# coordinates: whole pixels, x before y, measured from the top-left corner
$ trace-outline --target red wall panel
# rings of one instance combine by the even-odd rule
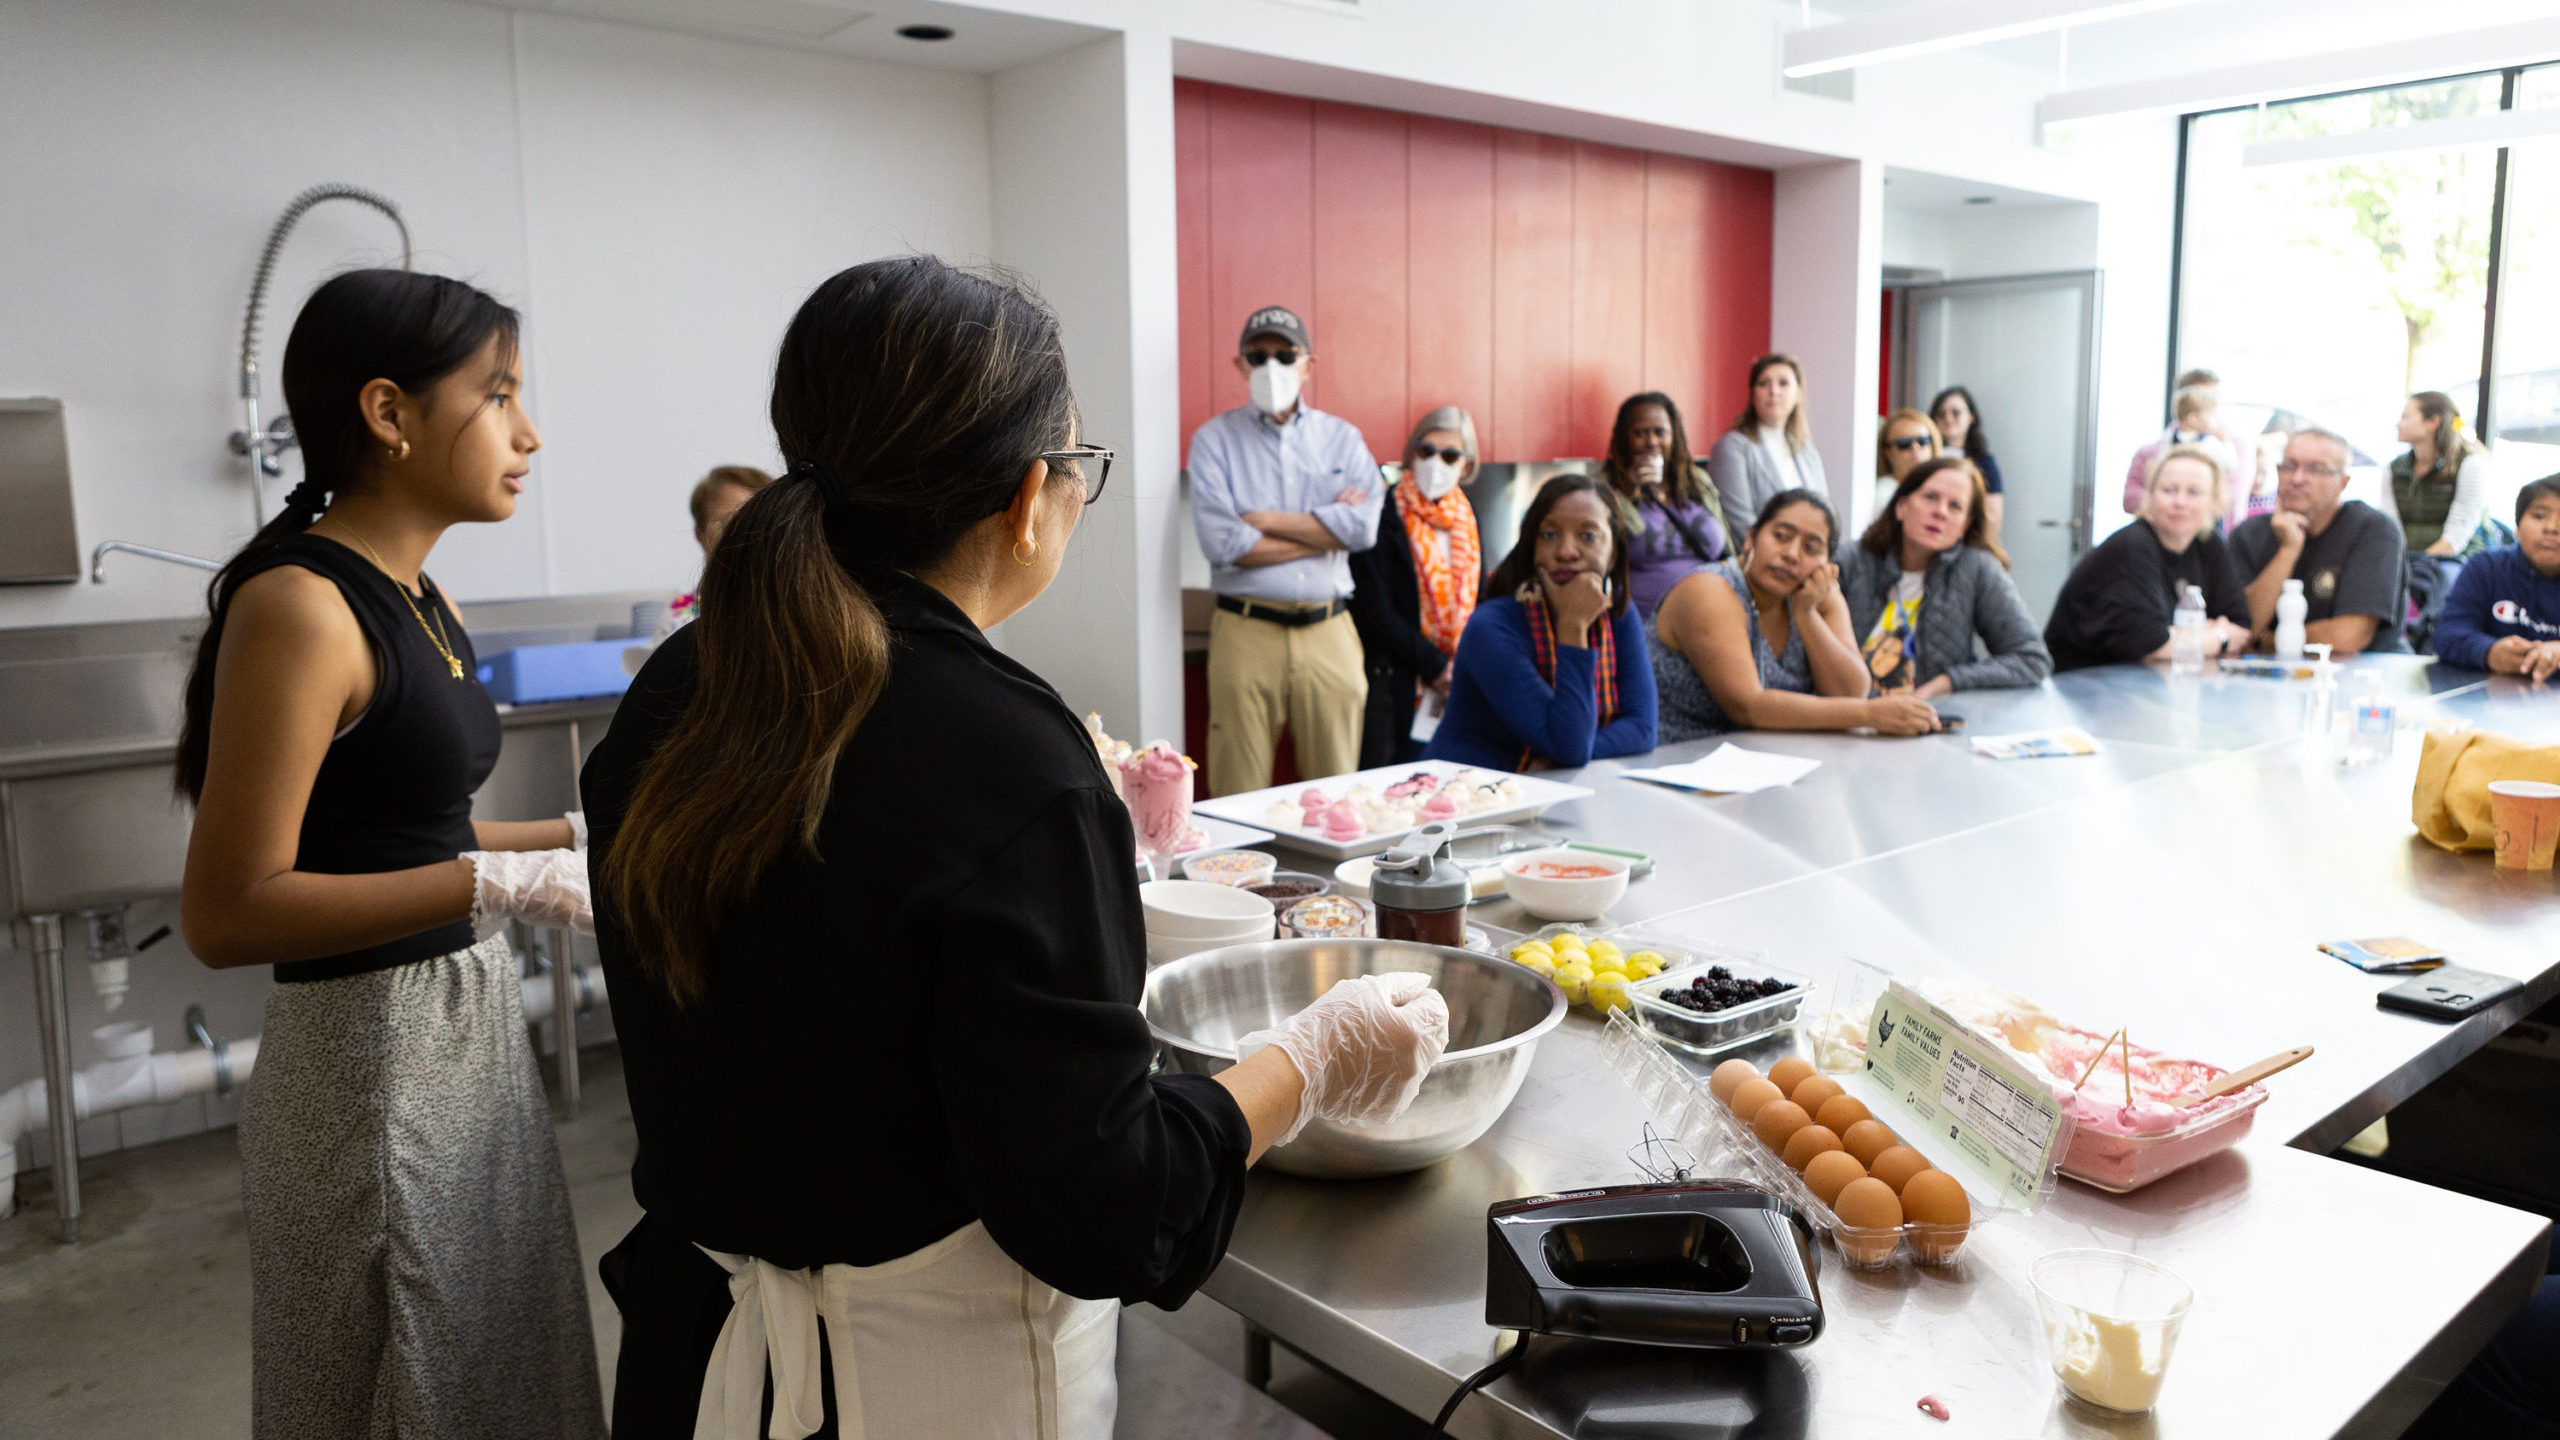
[[[1318,103],[1313,115],[1314,312],[1307,316],[1319,358],[1316,370],[1326,377],[1327,408],[1352,422],[1362,433],[1373,456],[1382,461],[1398,460],[1407,424],[1407,139],[1405,115],[1370,108]]]
[[[1590,457],[1606,455],[1614,412],[1625,396],[1647,387],[1644,360],[1646,324],[1645,155],[1637,151],[1584,144],[1574,146],[1572,313],[1567,455]]]
[[[1708,226],[1702,255],[1708,280],[1700,309],[1700,351],[1705,363],[1706,393],[1700,405],[1706,413],[1691,425],[1693,442],[1703,449],[1746,407],[1750,363],[1770,349],[1770,276],[1773,260],[1774,177],[1772,172],[1712,164],[1706,168]]]
[[[1209,286],[1212,243],[1209,209],[1209,124],[1213,87],[1178,79],[1174,90],[1180,374],[1180,425],[1186,438],[1214,413],[1215,370],[1220,354]]]
[[[1247,403],[1245,380],[1230,363],[1242,323],[1256,308],[1282,304],[1306,316],[1313,310],[1313,105],[1307,100],[1227,87],[1209,87],[1209,330],[1218,347],[1212,369],[1211,410],[1220,412]],[[1324,377],[1320,370],[1308,390],[1309,400],[1322,405]]]
[[[1486,127],[1417,116],[1409,118],[1406,209],[1409,250],[1406,394],[1411,411],[1394,443],[1426,411],[1446,404],[1465,408],[1477,423],[1479,449],[1488,456],[1503,454],[1493,399],[1494,211],[1494,132]]]
[[[1706,161],[1656,154],[1647,157],[1644,205],[1645,266],[1643,388],[1668,394],[1680,409],[1693,451],[1702,456],[1720,430],[1721,396],[1712,402],[1707,394],[1707,358],[1701,343],[1706,296],[1714,281],[1706,251],[1709,188]]]
[[[1567,454],[1571,443],[1569,421],[1573,283],[1573,144],[1567,140],[1502,130],[1495,137],[1495,232],[1494,399],[1509,456],[1541,458]]]

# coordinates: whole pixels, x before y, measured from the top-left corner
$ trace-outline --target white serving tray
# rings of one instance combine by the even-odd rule
[[[1421,770],[1444,776],[1463,770],[1484,770],[1447,761],[1425,760],[1199,801],[1194,806],[1195,819],[1206,816],[1266,829],[1291,848],[1338,861],[1382,853],[1411,830],[1407,828],[1372,833],[1349,841],[1333,841],[1319,831],[1272,823],[1264,814],[1276,800],[1296,806],[1297,796],[1311,785],[1337,797],[1363,782],[1381,790]],[[1562,802],[1592,796],[1591,789],[1526,775],[1486,770],[1515,782],[1522,796],[1516,804],[1454,817],[1452,823],[1461,828],[1529,819]]]
[[[1206,836],[1205,843],[1166,857],[1157,858],[1156,865],[1163,878],[1179,878],[1180,862],[1192,856],[1213,851],[1253,847],[1272,841],[1275,837],[1269,828],[1242,824],[1202,813],[1199,803],[1195,802],[1191,824]]]

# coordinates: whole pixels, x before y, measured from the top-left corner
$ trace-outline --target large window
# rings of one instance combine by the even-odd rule
[[[2515,485],[2560,469],[2560,254],[2560,140],[2524,141],[2502,148],[2459,124],[2513,109],[2560,108],[2560,66],[2473,75],[2187,117],[2174,370],[2209,368],[2221,376],[2227,423],[2256,434],[2270,453],[2286,431],[2313,423],[2349,436],[2360,453],[2352,494],[2388,506],[2380,468],[2403,450],[2395,431],[2406,398],[2415,391],[2445,391],[2498,454],[2490,513],[2505,517]],[[2483,377],[2497,376],[2483,415]]]

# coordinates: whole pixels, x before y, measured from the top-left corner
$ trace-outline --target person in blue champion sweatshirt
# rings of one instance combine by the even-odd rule
[[[1630,605],[1626,536],[1604,483],[1578,473],[1549,480],[1528,508],[1513,548],[1492,575],[1459,645],[1445,714],[1424,755],[1509,772],[1580,766],[1593,759],[1647,752],[1656,744],[1656,696],[1641,618]]]
[[[2446,601],[2433,637],[2437,656],[2448,663],[2543,681],[2560,672],[2560,474],[2525,484],[2516,497],[2516,544],[2485,551],[2466,560]]]

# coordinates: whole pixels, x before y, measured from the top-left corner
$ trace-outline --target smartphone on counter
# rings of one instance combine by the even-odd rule
[[[2432,1020],[2449,1022],[2465,1018],[2491,1005],[2521,985],[2511,978],[2453,966],[2446,966],[2414,977],[2377,994],[2378,1006]]]
[[[1960,732],[1966,728],[1966,718],[1960,714],[1941,712],[1938,716],[1941,732]]]

